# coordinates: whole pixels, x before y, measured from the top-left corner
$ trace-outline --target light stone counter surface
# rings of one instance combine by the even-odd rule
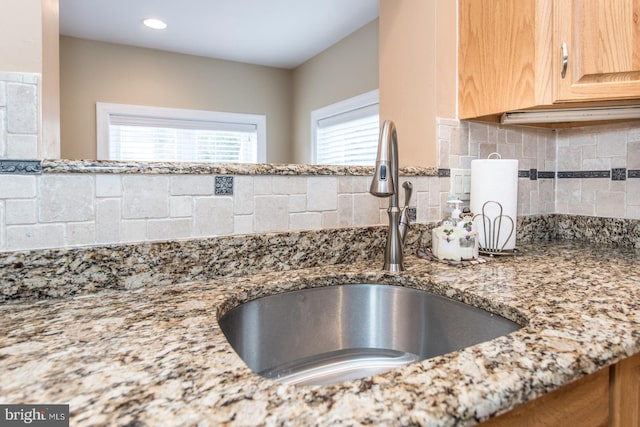
[[[42,173],[97,173],[120,174],[194,174],[245,175],[321,175],[372,176],[374,172],[374,166],[315,165],[305,164],[232,163],[176,162],[121,161],[101,160],[51,160],[42,160],[41,168]],[[407,166],[399,168],[399,175],[404,176],[438,176],[439,170],[434,167],[425,167]],[[17,166],[13,165],[8,166],[8,171]],[[33,167],[29,163],[26,167]]]
[[[113,290],[62,299],[4,304],[0,313],[0,393],[3,403],[70,403],[72,425],[363,425],[472,425],[640,351],[640,253],[637,249],[605,248],[571,242],[524,244],[518,257],[493,260],[488,263],[461,268],[409,257],[407,271],[397,275],[382,274],[379,261],[329,266],[120,291]],[[228,345],[215,319],[238,303],[265,295],[305,287],[358,282],[378,282],[421,288],[480,306],[527,325],[522,330],[485,343],[368,378],[330,386],[284,386],[253,374]]]

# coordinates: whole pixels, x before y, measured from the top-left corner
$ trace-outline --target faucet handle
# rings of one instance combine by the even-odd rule
[[[412,183],[408,181],[404,181],[402,185],[405,191],[405,198],[404,209],[406,209],[409,205],[410,200],[412,195],[413,187]]]
[[[405,191],[405,201],[404,206],[401,211],[399,222],[399,231],[401,240],[404,245],[406,237],[410,224],[410,220],[408,210],[409,204],[412,194],[413,186],[411,182],[405,181],[402,185]]]

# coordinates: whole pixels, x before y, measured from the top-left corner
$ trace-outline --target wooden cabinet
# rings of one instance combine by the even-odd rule
[[[640,353],[618,363],[611,368],[611,406],[610,411],[611,421],[610,426],[615,427],[640,426]]]
[[[640,0],[555,0],[554,5],[554,46],[555,52],[553,64],[554,88],[554,102],[640,98]],[[565,78],[561,78],[563,44],[567,47],[568,59]]]
[[[631,99],[640,102],[640,0],[459,0],[459,116],[464,119],[501,114],[506,111],[547,107],[556,108],[593,105],[629,104]],[[563,78],[563,45],[567,55],[566,71]]]
[[[636,354],[609,368],[605,368],[530,402],[502,415],[482,423],[482,427],[529,427],[564,426],[597,427],[601,426],[620,427],[640,427],[640,354]]]
[[[528,427],[561,426],[599,427],[608,425],[609,413],[609,369],[605,368],[593,374],[565,386],[502,415],[483,423],[482,427]]]

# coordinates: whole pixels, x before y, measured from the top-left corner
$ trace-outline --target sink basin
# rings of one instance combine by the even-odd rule
[[[245,303],[231,310],[219,319],[221,329],[236,352],[254,372],[285,384],[324,385],[360,378],[454,351],[507,334],[522,327],[515,322],[472,306],[423,291],[404,287],[376,284],[349,284],[299,290],[265,297]]]

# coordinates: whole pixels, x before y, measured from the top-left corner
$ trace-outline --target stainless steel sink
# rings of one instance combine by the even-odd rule
[[[300,290],[261,298],[243,304],[233,309],[218,320],[222,330],[233,348],[253,371],[265,377],[287,384],[324,385],[359,378],[457,350],[504,335],[521,328],[517,323],[475,307],[423,291],[396,286],[375,284],[350,284]]]

